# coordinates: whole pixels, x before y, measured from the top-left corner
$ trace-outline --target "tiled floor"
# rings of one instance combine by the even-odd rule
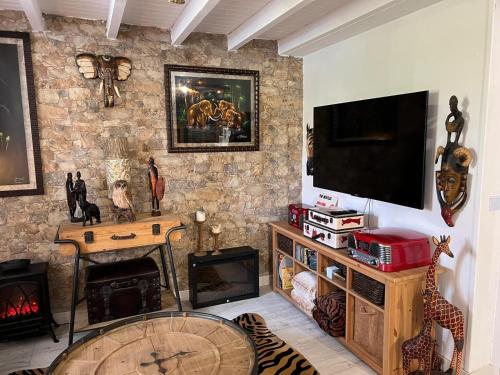
[[[198,310],[231,319],[242,313],[249,312],[254,312],[263,316],[272,331],[307,357],[322,375],[334,374],[339,375],[345,373],[351,375],[374,374],[371,370],[333,338],[325,334],[313,321],[276,293],[265,291],[258,298],[220,305]],[[66,346],[68,326],[67,324],[57,329],[56,333],[61,341],[56,345],[48,336],[14,342],[0,343],[0,375],[3,375],[15,370],[48,366],[53,360]]]

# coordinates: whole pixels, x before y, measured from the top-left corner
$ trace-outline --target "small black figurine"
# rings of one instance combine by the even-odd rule
[[[88,202],[86,198],[87,192],[85,182],[81,178],[81,174],[78,170],[77,175],[77,179],[74,184],[72,191],[73,199],[78,200],[79,206],[83,213],[83,217],[82,220],[75,219],[75,221],[79,221],[83,221],[83,226],[86,226],[86,222],[90,220],[90,225],[93,225],[93,218],[95,218],[97,223],[101,223],[100,212],[99,208],[96,204]],[[67,191],[73,184],[72,178],[72,174],[68,173],[66,184]],[[68,205],[70,204],[68,199]],[[75,204],[75,210],[76,208],[76,202]]]

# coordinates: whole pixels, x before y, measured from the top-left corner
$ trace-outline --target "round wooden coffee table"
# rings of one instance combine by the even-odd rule
[[[57,357],[50,367],[48,374],[58,375],[87,374],[97,375],[168,374],[182,375],[186,374],[211,375],[257,374],[257,362],[255,345],[246,332],[235,324],[221,317],[197,312],[159,312],[135,317],[110,325],[103,329],[93,332],[76,342]]]

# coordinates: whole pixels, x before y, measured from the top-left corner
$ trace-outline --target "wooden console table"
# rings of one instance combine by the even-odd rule
[[[105,252],[122,250],[148,246],[154,247],[144,255],[145,257],[158,249],[160,255],[162,272],[166,283],[161,286],[170,290],[167,271],[164,246],[166,246],[178,309],[182,312],[182,305],[180,299],[176,274],[171,245],[171,240],[180,239],[180,231],[186,228],[177,217],[168,215],[153,217],[146,215],[139,215],[136,222],[128,223],[105,222],[90,226],[82,226],[82,223],[64,223],[59,226],[54,243],[61,245],[59,250],[64,256],[74,256],[69,336],[68,345],[72,345],[75,328],[75,318],[76,306],[86,298],[78,299],[80,260],[85,260],[92,263],[98,263],[90,258],[89,255]]]
[[[293,265],[293,274],[305,271],[310,271],[317,276],[317,297],[325,295],[336,289],[340,289],[346,292],[346,336],[336,338],[344,345],[377,372],[384,375],[395,375],[402,374],[402,359],[401,348],[404,341],[417,335],[420,329],[423,317],[423,302],[422,291],[424,290],[427,267],[423,267],[397,272],[388,273],[379,271],[348,256],[346,249],[335,250],[303,236],[302,231],[283,222],[270,223],[272,234],[273,264],[273,290],[295,305],[299,306],[291,297],[291,289],[281,289],[276,272],[279,260],[284,257],[289,258],[288,263]],[[384,305],[380,306],[373,303],[352,289],[353,271],[356,271],[385,285],[385,300]],[[317,251],[317,270],[313,270],[295,258],[296,244]],[[325,268],[335,261],[345,266],[347,271],[345,280],[335,277],[331,279],[326,277]],[[291,251],[280,248],[279,242],[291,243]]]

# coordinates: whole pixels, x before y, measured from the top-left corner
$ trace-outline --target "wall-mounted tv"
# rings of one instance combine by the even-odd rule
[[[420,209],[424,208],[424,192],[427,115],[429,91],[424,91],[400,95],[322,106],[314,108],[314,169],[313,186],[353,195]]]

